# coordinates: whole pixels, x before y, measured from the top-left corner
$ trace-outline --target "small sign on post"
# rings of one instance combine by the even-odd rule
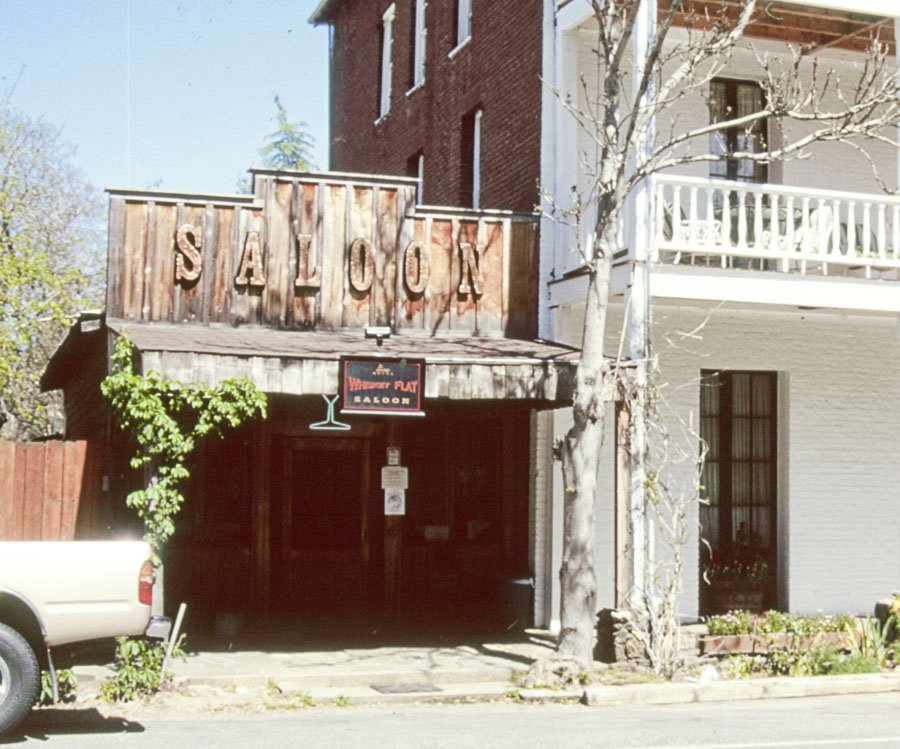
[[[401,516],[405,515],[405,490],[399,489],[385,489],[385,505],[384,512],[385,516]]]
[[[381,470],[381,485],[385,494],[385,516],[405,515],[405,492],[408,487],[408,468],[404,466],[384,466]]]

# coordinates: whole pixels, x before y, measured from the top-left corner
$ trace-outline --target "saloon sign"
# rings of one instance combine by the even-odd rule
[[[341,409],[343,413],[358,413],[400,415],[424,415],[422,408],[425,362],[420,360],[401,359],[397,360],[344,358],[341,361]]]
[[[203,227],[181,223],[176,232],[175,281],[184,284],[194,284],[200,277],[203,269],[202,256]],[[237,288],[257,288],[266,286],[265,266],[259,232],[251,231],[246,235],[234,283]],[[375,278],[376,257],[372,243],[366,238],[359,237],[352,240],[348,248],[350,285],[357,293],[365,293],[371,288]],[[428,247],[423,241],[412,241],[404,248],[402,260],[403,281],[411,294],[420,294],[427,288],[431,273],[431,261]],[[484,246],[461,241],[458,245],[461,267],[457,293],[480,295],[484,293]],[[296,220],[294,226],[296,261],[296,275],[292,282],[297,290],[318,290],[322,284],[322,265],[311,266],[310,255],[312,235],[299,233]]]

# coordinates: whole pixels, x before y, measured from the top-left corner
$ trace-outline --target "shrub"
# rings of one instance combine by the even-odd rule
[[[853,674],[876,673],[881,672],[881,666],[875,659],[870,657],[850,655],[841,659],[830,673],[835,674]]]
[[[71,669],[59,669],[56,671],[59,702],[65,703],[74,701],[76,698],[77,684],[78,684],[77,678]],[[53,684],[51,675],[49,671],[42,671],[41,676],[41,686],[37,704],[41,706],[48,706],[54,704],[53,693]]]
[[[162,669],[166,646],[166,642],[141,638],[119,637],[118,642],[113,676],[101,685],[99,689],[101,697],[108,701],[130,701],[136,698],[152,695],[165,686],[170,675]],[[180,646],[183,638],[179,638],[172,652],[173,657],[185,658]]]

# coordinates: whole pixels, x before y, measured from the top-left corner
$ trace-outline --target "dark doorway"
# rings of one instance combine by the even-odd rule
[[[707,614],[738,608],[758,610],[774,605],[776,597],[777,444],[777,376],[775,372],[702,371],[700,404],[701,436],[708,447],[702,481],[708,504],[701,506],[701,560],[703,570],[701,612]]]
[[[371,604],[371,554],[368,529],[370,469],[368,443],[362,440],[294,438],[283,440],[280,502],[274,503],[271,527],[272,555],[272,579],[271,610],[276,614],[295,616],[330,616],[357,612]]]

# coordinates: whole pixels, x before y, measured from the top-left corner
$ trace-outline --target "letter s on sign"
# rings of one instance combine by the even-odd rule
[[[194,282],[200,277],[202,270],[202,257],[199,251],[202,247],[202,229],[192,224],[183,224],[178,227],[176,234],[176,244],[180,253],[176,253],[175,264],[175,277],[176,281]],[[193,239],[192,244],[189,237]]]

